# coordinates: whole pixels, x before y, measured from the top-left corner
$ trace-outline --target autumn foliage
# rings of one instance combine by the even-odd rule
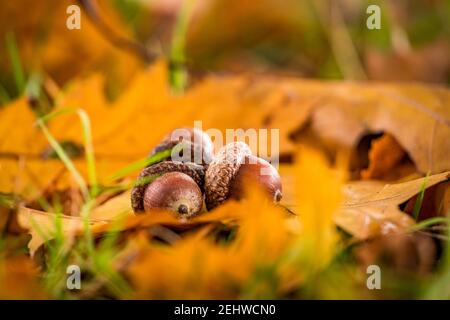
[[[216,1],[211,8],[199,6],[194,11],[197,23],[186,36],[188,57],[185,71],[192,76],[184,89],[174,88],[172,57],[159,52],[151,61],[145,61],[108,40],[84,10],[83,33],[68,33],[57,18],[65,10],[66,1],[58,1],[53,10],[47,11],[41,2],[26,20],[17,22],[15,36],[25,68],[44,70],[39,93],[24,90],[0,106],[0,298],[159,299],[218,299],[449,298],[450,290],[444,284],[450,274],[449,233],[450,188],[450,92],[447,87],[419,82],[328,81],[281,75],[274,70],[262,73],[252,71],[229,73],[204,73],[202,61],[210,58],[215,69],[241,70],[244,56],[234,56],[230,47],[249,45],[228,27],[221,42],[200,31],[220,10],[222,1]],[[269,155],[279,152],[283,197],[279,204],[269,201],[259,186],[249,181],[244,186],[245,197],[239,201],[231,199],[210,211],[205,210],[191,219],[181,219],[171,212],[157,209],[135,215],[131,206],[130,193],[150,151],[173,129],[193,126],[200,122],[203,130],[216,129],[225,135],[227,129],[276,129],[280,133],[276,151],[270,140],[260,144],[254,153]],[[262,19],[254,24],[278,26],[280,34],[287,33],[295,18],[288,12],[270,13],[246,1],[217,24],[232,25],[242,20],[248,11]],[[366,287],[367,265],[380,264],[385,270],[383,283],[399,283],[382,291],[371,291]],[[109,5],[101,4],[102,15],[121,38],[132,39],[132,32]],[[35,32],[45,12],[49,24],[37,63],[33,66],[34,46],[28,31]],[[83,289],[73,291],[66,289],[67,265],[79,265],[83,273]],[[4,30],[19,8],[9,1],[0,15],[0,28]],[[206,47],[225,49],[228,58],[214,60]],[[408,280],[420,289],[406,292],[398,289]],[[170,7],[151,8],[167,18]],[[368,69],[369,74],[385,73],[386,61],[381,69]],[[379,62],[372,52],[367,59],[373,63]],[[422,67],[408,63],[419,74]],[[0,65],[3,71],[10,69],[10,65]],[[320,73],[316,64],[310,71]]]

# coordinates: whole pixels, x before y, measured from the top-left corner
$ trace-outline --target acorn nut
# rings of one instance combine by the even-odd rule
[[[274,202],[279,202],[282,197],[282,189],[281,180],[278,172],[270,163],[263,159],[253,155],[245,156],[244,162],[241,165],[235,177],[231,187],[230,197],[239,200],[244,192],[242,188],[246,180],[253,180],[257,183],[270,195]]]
[[[132,191],[131,196],[132,207],[135,213],[141,213],[149,210],[153,208],[161,208],[176,212],[179,216],[190,217],[200,212],[203,202],[202,192],[204,177],[203,167],[192,163],[186,163],[171,161],[164,161],[145,168],[139,176],[138,182]],[[147,179],[152,181],[145,183]]]
[[[174,130],[164,137],[164,139],[153,149],[149,155],[150,156],[154,155],[155,153],[170,149],[181,143],[182,148],[178,155],[180,161],[185,162],[193,162],[202,165],[206,165],[211,162],[213,154],[214,146],[208,134],[201,130],[196,128],[179,128]]]
[[[210,210],[222,203],[229,198],[241,199],[244,191],[243,186],[246,180],[253,180],[264,189],[273,201],[277,202],[281,200],[282,194],[282,190],[281,179],[276,169],[268,162],[251,154],[250,148],[244,142],[234,142],[227,145],[218,151],[216,156],[210,164],[205,174],[205,200],[207,209]]]
[[[148,211],[153,208],[163,208],[177,213],[184,216],[189,217],[196,214],[201,210],[203,200],[201,190],[192,178],[183,173],[177,172],[171,172],[163,175],[149,184],[145,191],[143,200],[144,210]]]

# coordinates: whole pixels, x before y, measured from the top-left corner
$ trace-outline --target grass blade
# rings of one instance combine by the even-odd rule
[[[87,161],[88,176],[91,187],[90,194],[92,198],[95,198],[98,193],[98,184],[96,172],[96,167],[94,151],[92,140],[92,135],[90,121],[89,117],[85,111],[80,108],[77,112],[80,118],[83,130],[83,134],[85,151],[86,163]]]
[[[414,205],[413,214],[414,219],[416,220],[420,217],[419,216],[423,201],[427,183],[428,183],[428,179],[430,175],[430,172],[428,172],[422,184],[421,189]]]
[[[420,230],[425,229],[433,225],[443,223],[447,223],[447,225],[450,221],[450,219],[445,217],[434,217],[427,219],[413,225],[410,229],[411,232]]]
[[[11,32],[6,33],[6,46],[11,64],[14,78],[16,85],[18,95],[22,94],[25,88],[25,77],[20,58],[18,51],[17,44],[14,34]]]
[[[40,117],[41,120],[45,123],[59,116],[77,111],[77,109],[71,108],[64,108],[56,111],[54,111]]]
[[[8,92],[5,88],[5,87],[0,84],[0,103],[3,104],[7,104],[11,99],[11,98]]]
[[[173,148],[156,153],[150,157],[143,159],[137,161],[121,169],[115,173],[110,177],[109,181],[114,181],[125,177],[130,174],[134,172],[161,161],[166,158],[170,157],[173,152],[177,153],[182,150],[182,146],[183,145],[179,144],[173,147]]]
[[[70,158],[58,142],[51,134],[41,118],[37,120],[38,127],[39,126],[47,139],[49,143],[68,170],[72,175],[79,186],[82,193],[85,199],[89,199],[89,192],[86,183],[81,175],[78,171],[73,163]]]
[[[191,14],[192,1],[185,1],[177,17],[171,44],[171,50],[169,60],[170,61],[169,68],[169,82],[171,87],[175,93],[182,93],[187,85],[186,57],[185,58],[186,36],[187,30]]]

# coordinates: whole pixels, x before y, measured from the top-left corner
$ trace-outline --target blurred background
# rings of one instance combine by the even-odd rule
[[[323,79],[371,80],[384,81],[416,81],[449,85],[450,78],[450,0],[400,0],[392,1],[338,0],[147,0],[76,1],[46,0],[32,2],[20,0],[3,2],[0,14],[0,102],[4,104],[26,91],[32,92],[43,86],[46,91],[65,86],[74,78],[98,71],[106,75],[106,90],[109,97],[114,100],[135,73],[160,57],[167,58],[172,68],[188,70],[191,79],[210,73],[235,73],[246,72],[267,73]],[[81,30],[68,30],[66,26],[67,8],[71,3],[81,7]],[[371,3],[381,7],[381,30],[369,30],[366,26],[367,8]]]

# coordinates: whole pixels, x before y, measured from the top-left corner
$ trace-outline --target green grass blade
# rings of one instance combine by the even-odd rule
[[[0,192],[0,207],[8,208],[9,209],[13,209],[15,205],[16,199],[14,194],[10,193],[6,193]]]
[[[0,84],[0,103],[3,104],[7,104],[11,99],[11,98],[8,92],[3,85]]]
[[[64,108],[56,111],[54,111],[40,117],[41,120],[45,123],[59,116],[70,113],[73,113],[77,111],[77,109],[73,108]]]
[[[86,183],[81,175],[76,168],[73,162],[55,138],[52,136],[44,122],[40,118],[36,121],[38,125],[41,129],[49,143],[56,153],[61,160],[72,175],[77,183],[85,199],[89,199],[89,192]]]
[[[187,85],[187,78],[185,50],[186,44],[186,35],[191,14],[192,6],[191,1],[185,1],[177,17],[171,44],[171,50],[169,60],[170,61],[169,68],[169,82],[171,87],[175,93],[183,93]]]
[[[445,223],[449,224],[450,222],[450,218],[442,217],[433,217],[422,221],[413,225],[410,229],[411,232],[421,230],[429,227],[436,224]]]
[[[11,32],[6,33],[6,46],[11,64],[18,95],[22,94],[25,88],[25,76],[18,51],[17,44],[14,34]]]
[[[94,151],[92,139],[92,135],[90,122],[89,117],[85,111],[80,108],[77,112],[80,118],[83,130],[85,153],[88,171],[88,176],[91,187],[91,191],[90,193],[92,198],[95,198],[98,193],[98,184],[96,172],[96,167]]]
[[[80,119],[83,132],[84,147],[87,166],[88,170],[88,174],[89,182],[91,185],[91,189],[89,193],[92,199],[98,194],[98,183],[96,171],[96,167],[94,151],[92,139],[92,133],[91,129],[90,120],[88,114],[82,109],[65,108],[48,114],[40,118],[39,120],[44,127],[46,122],[59,116],[62,115],[75,112],[76,111]],[[70,158],[63,148],[60,143],[53,139],[54,141],[62,152],[58,152],[54,147],[54,150],[61,159],[61,154],[71,162]],[[77,174],[80,176],[76,179],[79,185],[81,176],[81,175]],[[88,191],[85,181],[82,189],[86,188]],[[63,162],[67,165],[67,161],[63,159]],[[82,190],[84,195],[86,190]],[[73,173],[72,168],[69,170]],[[50,134],[47,129],[47,134]]]
[[[42,78],[40,74],[38,73],[32,73],[29,77],[25,87],[25,91],[27,94],[27,96],[37,97],[41,96]]]
[[[148,166],[156,163],[162,161],[162,160],[171,156],[172,152],[177,153],[182,150],[182,146],[179,144],[172,148],[156,153],[150,157],[136,161],[114,173],[108,180],[111,181],[115,181],[119,179],[123,178],[132,173],[142,169]]]
[[[428,183],[428,179],[430,175],[430,172],[428,172],[421,186],[421,188],[415,203],[414,205],[413,214],[414,219],[416,220],[420,217],[419,216],[423,201],[427,183]]]
[[[91,199],[82,206],[80,214],[83,220],[83,233],[86,247],[88,255],[91,257],[95,257],[95,250],[91,228],[89,218],[90,212],[93,205],[93,202]]]
[[[110,194],[110,195],[128,190],[135,186],[148,184],[152,182],[162,175],[158,174],[154,174],[156,175],[150,175],[129,183],[120,184],[104,187],[103,187],[99,190],[99,194],[105,195]]]

